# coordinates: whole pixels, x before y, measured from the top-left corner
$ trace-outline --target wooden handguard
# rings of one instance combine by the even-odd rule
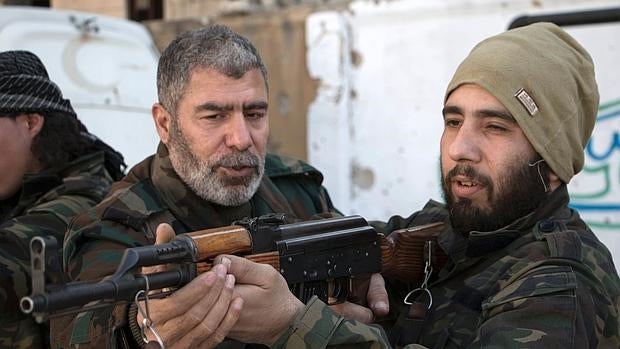
[[[206,261],[212,259],[218,255],[223,254],[247,254],[252,252],[252,239],[250,234],[244,227],[233,225],[224,227],[195,231],[185,235],[191,238],[197,251],[198,261]]]
[[[388,278],[392,278],[407,282],[418,282],[422,281],[424,277],[425,261],[425,253],[424,248],[427,241],[431,241],[431,264],[434,270],[438,270],[446,264],[448,257],[437,244],[437,237],[443,228],[443,222],[429,224],[397,230],[386,236],[381,236],[382,268],[382,275]]]
[[[275,268],[276,270],[280,270],[279,258],[278,251],[273,251],[275,252],[271,252],[242,256],[245,258],[257,263],[268,264]],[[197,268],[197,273],[202,273],[208,271],[212,268],[212,262],[200,262],[196,264]],[[227,255],[232,253],[226,252]]]

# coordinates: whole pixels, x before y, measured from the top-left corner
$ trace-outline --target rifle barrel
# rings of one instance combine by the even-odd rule
[[[190,281],[189,273],[181,269],[172,270],[145,275],[138,275],[134,278],[126,278],[118,280],[104,279],[97,283],[87,283],[89,282],[67,284],[63,288],[46,293],[23,297],[20,303],[21,310],[27,314],[35,314],[40,313],[53,314],[71,308],[84,306],[91,302],[99,300],[103,302],[109,301],[112,305],[114,302],[125,301],[131,302],[139,291],[147,289],[147,281],[149,290],[178,287]]]

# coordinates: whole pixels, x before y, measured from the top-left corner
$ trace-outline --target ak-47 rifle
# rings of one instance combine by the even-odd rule
[[[45,286],[46,265],[48,271],[59,272],[56,242],[53,238],[35,237],[31,242],[32,294],[21,299],[20,306],[23,312],[34,316],[39,323],[44,321],[49,317],[93,309],[87,304],[98,300],[96,307],[133,302],[139,292],[150,291],[149,298],[163,297],[170,292],[162,290],[176,289],[188,283],[198,274],[210,270],[213,258],[221,254],[235,254],[259,263],[270,264],[284,276],[294,294],[304,302],[314,295],[331,304],[349,300],[364,303],[370,274],[380,272],[385,276],[405,281],[421,280],[424,274],[425,262],[424,254],[432,250],[437,264],[443,264],[446,258],[434,244],[443,224],[439,223],[392,232],[388,237],[376,232],[361,216],[350,216],[285,224],[286,216],[282,214],[272,214],[238,221],[229,226],[177,235],[170,243],[128,248],[114,274],[96,282],[76,282]],[[140,273],[142,267],[173,264],[175,268],[145,275]],[[159,294],[151,294],[155,290],[160,290]]]

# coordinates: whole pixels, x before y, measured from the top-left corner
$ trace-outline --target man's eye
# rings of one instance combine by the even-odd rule
[[[201,117],[201,119],[214,120],[221,119],[225,117],[225,115],[220,113],[216,114],[208,114]]]
[[[499,132],[505,132],[509,130],[505,127],[501,125],[493,124],[489,124],[491,125],[487,125],[486,128],[492,131]]]
[[[453,119],[446,119],[445,122],[445,126],[448,127],[459,127],[462,123],[462,121],[461,120]]]
[[[246,118],[255,119],[259,119],[264,117],[265,113],[263,112],[247,112],[245,115]]]

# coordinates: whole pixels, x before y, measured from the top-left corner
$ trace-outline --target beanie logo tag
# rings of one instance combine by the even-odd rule
[[[538,112],[538,107],[534,100],[533,100],[526,90],[522,88],[517,91],[518,92],[514,95],[527,110],[530,115],[533,116]]]

